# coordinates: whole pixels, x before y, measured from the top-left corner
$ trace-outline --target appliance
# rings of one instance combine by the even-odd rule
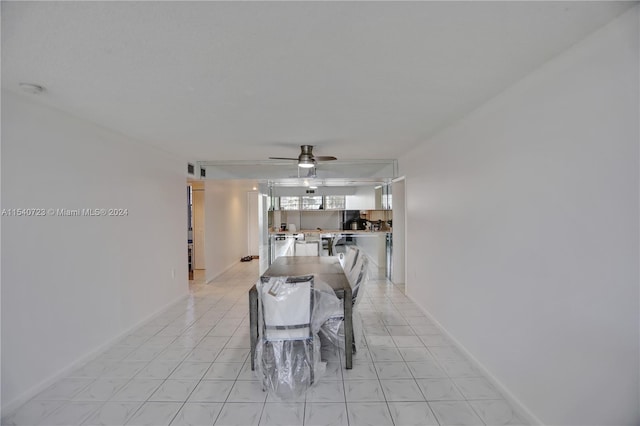
[[[312,152],[314,146],[310,145],[300,145],[301,151],[300,155],[296,158],[286,157],[269,157],[270,159],[283,160],[298,160],[298,167],[305,168],[312,168],[316,166],[317,162],[320,162],[337,160],[337,158],[333,156],[314,156]]]

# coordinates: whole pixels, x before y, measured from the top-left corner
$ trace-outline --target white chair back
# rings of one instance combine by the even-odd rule
[[[311,324],[313,276],[290,279],[283,277],[275,277],[261,283],[261,296],[265,333],[264,338],[269,341],[278,340],[298,340],[308,338],[311,334]]]

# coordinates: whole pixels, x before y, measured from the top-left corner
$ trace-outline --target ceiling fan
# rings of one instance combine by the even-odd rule
[[[296,158],[280,157],[269,157],[270,159],[283,160],[298,160],[298,167],[305,168],[311,168],[315,167],[317,162],[321,162],[337,160],[337,158],[333,156],[314,156],[312,152],[314,146],[310,145],[301,145],[301,151],[300,155]]]

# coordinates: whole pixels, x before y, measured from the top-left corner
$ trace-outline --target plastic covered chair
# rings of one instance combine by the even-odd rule
[[[352,300],[355,307],[358,300],[360,289],[365,282],[367,277],[368,264],[368,260],[367,256],[363,254],[359,254],[355,260],[354,264],[355,264],[351,271],[347,275],[350,284],[352,289]]]
[[[346,251],[344,257],[341,257],[341,264],[344,270],[347,275],[352,271],[359,256],[360,250],[356,247],[351,246],[347,246]]]
[[[367,279],[368,263],[368,257],[358,250],[351,249],[348,253],[353,252],[351,257],[346,256],[344,265],[346,274],[352,289],[352,299],[351,303],[355,307],[360,299],[359,295],[362,294],[361,290]],[[341,349],[344,349],[344,312],[342,306],[337,310],[333,312],[322,326],[321,331],[322,337]],[[361,334],[354,320],[354,339],[352,343],[354,352],[356,351],[356,342],[359,338],[357,335]],[[350,269],[349,265],[354,265]]]
[[[262,277],[256,285],[258,295],[259,323],[260,338],[257,343],[254,361],[257,375],[263,386],[263,390],[268,390],[281,399],[292,399],[308,389],[325,371],[326,364],[321,361],[320,350],[320,341],[317,334],[321,326],[332,313],[341,306],[332,289],[327,284],[314,282],[314,275],[298,277]]]

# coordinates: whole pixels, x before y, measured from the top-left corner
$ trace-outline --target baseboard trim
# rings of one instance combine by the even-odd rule
[[[231,269],[235,266],[239,264],[240,263],[239,259],[228,266],[223,270],[219,272],[210,278],[207,277],[206,280],[206,284],[209,284],[214,280]]]
[[[505,398],[518,412],[527,421],[532,425],[544,425],[544,423],[539,419],[517,398],[509,390],[504,384],[500,381],[478,360],[473,355],[473,354],[442,326],[430,312],[418,304],[410,294],[405,294],[438,328],[453,344],[459,350],[470,360],[474,367],[478,369],[489,381]]]
[[[3,419],[13,414],[20,407],[38,394],[46,389],[57,381],[63,378],[73,371],[96,358],[108,348],[138,328],[145,325],[188,297],[188,292],[175,300],[165,305],[148,316],[125,330],[106,342],[93,349],[73,362],[41,382],[27,390],[17,397],[3,405],[0,409],[1,418]]]

